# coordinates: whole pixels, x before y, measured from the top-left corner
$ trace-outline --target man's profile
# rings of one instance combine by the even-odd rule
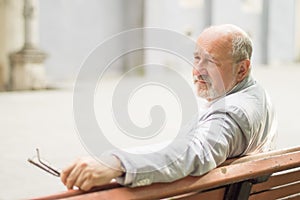
[[[180,151],[181,147],[174,148],[164,154],[145,155],[142,159],[136,159],[118,152],[111,155],[114,161],[114,168],[108,167],[91,158],[78,160],[63,170],[60,178],[69,190],[75,186],[83,190],[88,190],[95,186],[100,186],[108,183],[115,178],[119,183],[133,187],[151,184],[157,182],[170,182],[188,176],[200,176],[215,168],[229,158],[257,153],[272,150],[276,129],[274,112],[268,96],[262,87],[252,78],[251,70],[252,42],[248,35],[237,26],[227,24],[210,27],[204,30],[198,38],[194,53],[193,79],[197,95],[207,101],[206,109],[198,117],[186,138],[188,142],[185,150],[175,162],[168,164],[168,159]],[[157,168],[157,163],[166,164],[165,169]],[[149,169],[146,174],[145,169]]]

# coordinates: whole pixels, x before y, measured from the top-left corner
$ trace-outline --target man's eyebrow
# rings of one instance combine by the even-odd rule
[[[208,59],[213,61],[217,61],[215,57],[214,56],[209,54],[208,56],[207,54],[207,57]]]
[[[215,57],[205,52],[203,53],[205,58],[209,60],[215,61],[216,60]],[[193,53],[194,57],[199,56],[199,52],[196,51]]]

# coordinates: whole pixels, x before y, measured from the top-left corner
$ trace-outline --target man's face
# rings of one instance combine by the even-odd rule
[[[234,65],[232,61],[231,52],[231,42],[226,36],[222,36],[203,32],[200,36],[197,42],[197,46],[194,53],[194,61],[193,74],[194,82],[197,92],[198,96],[210,101],[219,97],[226,94],[229,90],[233,88],[236,83],[236,73],[234,69]]]

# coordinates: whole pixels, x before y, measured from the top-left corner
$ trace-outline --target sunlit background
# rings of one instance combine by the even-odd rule
[[[30,165],[26,160],[35,155],[35,148],[39,146],[42,156],[55,166],[62,168],[79,156],[88,155],[77,134],[72,111],[74,82],[83,62],[95,48],[106,40],[126,30],[145,27],[154,27],[172,30],[195,40],[205,27],[216,24],[230,23],[240,26],[250,35],[254,43],[254,53],[252,63],[253,75],[268,91],[276,108],[278,117],[278,149],[299,145],[300,133],[298,122],[300,95],[299,91],[300,83],[300,0],[136,0],[0,0],[0,154],[0,199],[21,199],[40,196],[66,190],[57,178],[49,175]],[[134,54],[120,58],[104,80],[104,91],[111,92],[112,83],[127,70],[140,64],[152,61],[170,67],[182,66],[181,60],[162,52],[140,51]],[[137,42],[143,42],[147,36],[139,34],[134,41],[126,41],[110,48],[117,52],[127,44]],[[147,67],[131,78],[142,78],[147,76]],[[190,68],[180,72],[188,79],[190,78]],[[162,69],[161,73],[168,77],[168,72]],[[101,112],[101,105],[97,111]]]

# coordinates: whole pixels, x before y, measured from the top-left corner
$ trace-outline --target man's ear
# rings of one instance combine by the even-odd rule
[[[246,59],[242,61],[241,60],[237,67],[238,68],[237,75],[237,81],[239,82],[243,80],[248,74],[250,69],[250,60],[248,59]]]

